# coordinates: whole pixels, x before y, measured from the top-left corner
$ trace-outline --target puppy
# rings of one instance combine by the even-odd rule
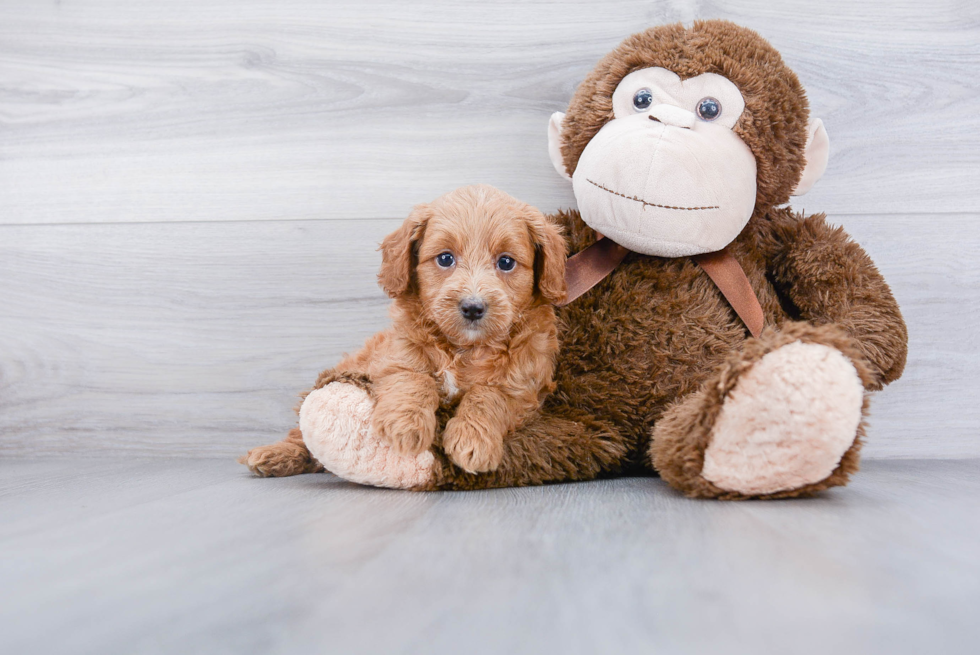
[[[559,227],[537,210],[492,187],[481,185],[462,188],[415,208],[402,226],[383,240],[379,284],[394,301],[391,308],[392,327],[371,337],[363,348],[319,376],[317,389],[334,380],[368,379],[373,382],[373,430],[398,453],[417,454],[433,445],[438,425],[436,413],[440,406],[457,406],[442,435],[442,449],[455,464],[470,473],[493,471],[502,459],[504,436],[537,410],[546,395],[554,389],[553,374],[558,345],[553,304],[564,300],[566,246]],[[287,475],[317,470],[296,428],[284,442],[252,451],[242,460],[259,475]]]

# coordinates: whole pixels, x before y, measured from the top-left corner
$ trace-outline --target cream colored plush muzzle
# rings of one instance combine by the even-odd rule
[[[756,197],[756,163],[753,153],[733,130],[746,105],[739,88],[721,75],[707,73],[683,80],[670,70],[654,67],[631,72],[619,84],[612,97],[614,118],[603,126],[583,150],[571,179],[579,210],[585,223],[624,247],[643,254],[665,257],[691,256],[721,250],[736,238],[753,214]],[[826,169],[830,142],[819,118],[810,124],[805,154],[807,164],[794,195],[805,193]],[[557,171],[567,177],[561,153],[562,112],[553,114],[549,126],[549,153]],[[705,114],[698,106],[707,99],[721,107],[714,117]]]
[[[751,151],[733,132],[725,127],[697,120],[693,113],[667,105],[659,113],[673,124],[651,119],[652,114],[644,113],[608,122],[589,143],[581,156],[573,178],[574,191],[583,220],[590,226],[631,250],[645,254],[666,257],[688,256],[722,249],[737,236],[752,215],[756,194],[756,165]]]

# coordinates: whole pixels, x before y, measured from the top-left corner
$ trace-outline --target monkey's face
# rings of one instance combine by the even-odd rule
[[[552,115],[549,130],[549,153],[557,171],[572,181],[582,218],[587,224],[631,250],[655,256],[676,257],[718,251],[736,238],[754,214],[762,215],[771,208],[807,191],[826,170],[830,141],[820,119],[811,120],[803,86],[773,47],[755,32],[726,21],[707,20],[686,28],[679,24],[658,26],[629,37],[600,61],[574,94],[567,119],[561,112]]]
[[[746,106],[738,87],[720,74],[706,73],[685,80],[663,67],[640,69],[624,77],[612,96],[614,118],[606,123],[584,149],[572,178],[574,191],[583,220],[591,227],[633,251],[663,257],[680,257],[719,250],[734,240],[751,217],[756,199],[756,161],[750,149],[732,130]]]

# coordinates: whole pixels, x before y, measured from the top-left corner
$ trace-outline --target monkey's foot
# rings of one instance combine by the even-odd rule
[[[821,339],[823,328],[804,327],[789,330],[790,335],[765,334],[719,372],[716,379],[672,408],[656,425],[652,450],[656,467],[667,481],[692,496],[732,498],[798,496],[842,484],[857,467],[864,404],[863,365]],[[806,338],[787,342],[793,332],[799,332]]]
[[[702,477],[723,489],[746,494],[766,494],[804,487],[829,477],[855,439],[860,421],[864,390],[855,368],[843,354],[828,346],[795,342],[769,353],[740,378],[726,399],[711,433],[710,446],[705,450]]]
[[[300,410],[300,426],[305,444],[313,456],[330,472],[346,480],[366,485],[403,489],[422,487],[433,481],[434,455],[429,450],[414,456],[397,454],[375,434],[371,427],[374,403],[363,388],[343,382],[332,382],[324,387],[314,390],[305,399]]]

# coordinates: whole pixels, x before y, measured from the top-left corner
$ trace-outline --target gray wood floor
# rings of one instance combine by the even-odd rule
[[[678,496],[657,478],[641,478],[486,492],[418,494],[358,487],[326,474],[284,479],[255,479],[230,461],[152,459],[0,461],[0,651],[12,653],[264,653],[269,652],[416,653],[975,653],[980,635],[980,460],[878,461],[869,463],[851,486],[808,500],[730,503],[692,501]]]

